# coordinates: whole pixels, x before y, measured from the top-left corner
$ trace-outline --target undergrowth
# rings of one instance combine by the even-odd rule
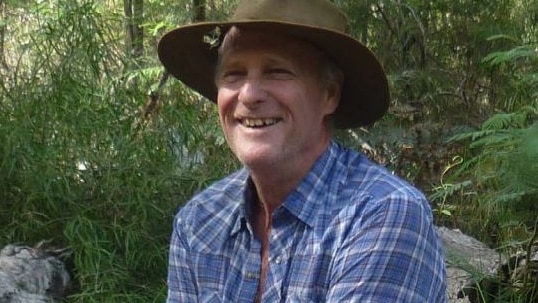
[[[70,1],[59,1],[57,9],[43,7],[33,13],[41,25],[26,33],[32,40],[29,48],[20,48],[20,57],[34,60],[20,60],[21,66],[3,71],[5,77],[1,77],[0,139],[0,246],[15,242],[33,245],[44,239],[51,240],[51,245],[71,248],[73,253],[72,263],[76,285],[68,302],[163,302],[166,295],[167,256],[172,219],[177,210],[193,193],[238,166],[225,146],[216,121],[214,109],[194,96],[182,93],[185,89],[176,83],[167,85],[159,101],[162,107],[159,116],[141,117],[138,110],[146,100],[150,84],[157,83],[159,74],[125,69],[128,63],[116,46],[116,36],[108,30],[116,20],[104,18],[97,6],[89,2],[84,5]]]

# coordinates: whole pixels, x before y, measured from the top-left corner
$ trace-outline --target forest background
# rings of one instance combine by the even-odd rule
[[[163,302],[166,294],[167,254],[173,216],[181,205],[193,194],[240,166],[227,148],[217,122],[215,107],[166,74],[155,56],[157,42],[166,31],[192,21],[225,19],[235,5],[234,0],[37,0],[0,0],[0,247],[15,242],[34,244],[46,238],[52,246],[72,248],[76,287],[68,302]],[[389,114],[373,127],[338,132],[339,139],[349,146],[359,149],[420,187],[431,199],[437,225],[458,228],[507,254],[536,240],[538,211],[538,0],[407,0],[335,0],[350,18],[349,32],[376,52],[390,79],[392,105]]]

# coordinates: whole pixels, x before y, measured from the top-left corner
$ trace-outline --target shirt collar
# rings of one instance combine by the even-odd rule
[[[310,227],[313,227],[320,214],[324,211],[327,201],[329,193],[335,190],[333,186],[340,184],[339,176],[334,173],[337,163],[338,157],[341,147],[338,143],[332,141],[327,149],[316,161],[310,171],[301,182],[298,186],[283,203],[283,207]]]
[[[241,203],[238,203],[236,208],[237,214],[235,217],[235,221],[230,232],[230,236],[234,236],[236,234],[241,230],[247,226],[246,215],[249,211],[247,208],[249,204],[247,201],[251,201],[253,193],[252,191],[254,187],[250,185],[252,182],[250,177],[246,168],[242,168],[239,175],[242,180],[243,184],[244,182],[243,190],[239,190],[235,192],[233,197],[235,201],[241,201]]]
[[[333,177],[333,171],[336,166],[341,147],[338,143],[331,141],[330,145],[322,155],[318,158],[309,172],[293,192],[287,197],[282,206],[293,215],[310,227],[314,226],[315,222],[319,215],[324,209],[327,195],[331,186],[340,183],[335,174]],[[247,215],[251,210],[251,204],[257,197],[254,186],[250,177],[246,174],[241,174],[244,179],[244,184],[243,191],[239,191],[236,198],[242,200],[239,208],[239,212],[230,234],[232,236],[247,226]]]

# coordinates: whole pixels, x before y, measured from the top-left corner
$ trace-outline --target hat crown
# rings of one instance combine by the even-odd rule
[[[315,27],[328,29],[344,33],[347,21],[343,12],[332,3],[326,0],[243,0],[238,5],[235,12],[230,21],[236,22],[241,21],[252,21],[254,20],[273,21],[298,24]]]

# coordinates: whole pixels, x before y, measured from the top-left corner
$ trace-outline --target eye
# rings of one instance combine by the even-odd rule
[[[269,68],[266,72],[270,79],[283,80],[291,79],[292,78],[294,74],[289,69],[283,68]]]
[[[292,73],[288,70],[283,68],[272,68],[267,71],[271,74],[290,74]]]
[[[223,70],[219,78],[222,82],[228,83],[232,83],[236,82],[242,78],[242,77],[247,73],[239,69],[230,69],[228,70]]]

